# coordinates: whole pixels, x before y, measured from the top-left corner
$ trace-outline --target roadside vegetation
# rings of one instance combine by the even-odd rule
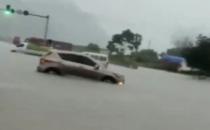
[[[138,66],[141,66],[153,68],[159,68],[158,53],[151,49],[147,49],[139,50],[140,45],[142,44],[142,39],[144,38],[140,34],[132,32],[131,30],[127,29],[118,34],[113,35],[112,39],[109,42],[107,46],[108,51],[109,49],[109,54],[111,63],[112,63],[128,67],[133,68],[138,68]]]
[[[82,52],[86,51],[87,52],[104,53],[109,55],[110,63],[136,69],[139,66],[147,67],[157,69],[161,69],[166,70],[166,68],[159,59],[159,54],[155,50],[151,49],[139,49],[142,43],[143,38],[141,34],[135,33],[128,29],[116,34],[114,34],[111,39],[108,43],[106,49],[101,48],[97,43],[90,43],[86,46],[78,45],[73,45],[72,50],[75,51]],[[174,47],[169,49],[164,53],[169,55],[181,57],[185,58],[188,64],[188,66],[192,68],[191,71],[184,72],[182,71],[181,73],[193,75],[210,75],[210,37],[205,36],[200,34],[195,40],[190,39],[192,38],[186,37],[178,38],[173,41]],[[46,52],[50,50],[50,48],[45,46],[41,46],[37,44],[28,44],[27,49],[32,50],[39,52]]]
[[[35,44],[28,44],[27,49],[41,52],[48,52],[50,50],[49,47],[40,46]]]
[[[110,42],[108,43],[107,48],[109,51],[110,59],[112,63],[121,65],[129,67],[136,68],[139,66],[149,67],[150,68],[161,69],[165,70],[166,66],[163,65],[158,58],[158,53],[155,51],[151,49],[147,49],[139,50],[140,45],[141,45],[142,38],[141,34],[133,33],[130,29],[123,31],[119,34],[114,34]],[[184,74],[195,75],[202,75],[209,76],[210,74],[210,37],[200,35],[195,39],[197,40],[192,40],[191,38],[185,37],[177,39],[173,43],[175,47],[167,50],[166,54],[185,58],[188,66],[193,69],[186,71],[185,71],[180,72]]]
[[[104,50],[100,48],[98,44],[93,43],[89,43],[87,46],[81,45],[73,45],[73,50],[72,48],[73,51],[82,52],[87,52],[85,51],[90,52],[94,52],[99,53],[102,51],[100,50]]]
[[[192,68],[192,71],[188,72],[184,72],[187,74],[199,75],[203,75],[210,76],[210,37],[205,36],[203,35],[199,35],[194,42],[193,40],[190,40],[190,38],[186,38],[180,39],[176,42],[175,43],[176,47],[167,51],[170,54],[181,56],[185,58],[187,60],[188,66]]]

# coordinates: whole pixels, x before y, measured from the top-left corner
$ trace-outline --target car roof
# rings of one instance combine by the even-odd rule
[[[98,61],[91,57],[86,55],[83,53],[71,51],[67,51],[57,50],[52,50],[49,52],[56,53],[69,54],[81,55],[82,56],[87,57],[97,63],[100,63]]]
[[[70,54],[82,55],[85,56],[85,55],[79,52],[69,51],[55,50],[51,50],[52,53],[57,53]]]
[[[108,55],[99,53],[89,52],[84,52],[82,53],[87,54],[94,55],[108,57],[106,56]]]

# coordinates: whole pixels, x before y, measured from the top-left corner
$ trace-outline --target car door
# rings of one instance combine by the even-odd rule
[[[63,53],[59,53],[59,55],[62,59],[63,71],[66,73],[74,75],[78,75],[79,73],[78,69],[79,71],[79,68],[80,64],[78,63],[77,62],[77,55],[73,54],[69,54],[65,53],[67,54]]]
[[[100,73],[99,71],[94,69],[97,64],[97,63],[92,60],[89,58],[85,56],[81,56],[80,55],[79,60],[78,62],[80,63],[79,70],[79,74],[84,77],[95,79],[97,79],[99,77]]]

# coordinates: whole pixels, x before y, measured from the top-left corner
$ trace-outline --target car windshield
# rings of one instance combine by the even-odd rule
[[[107,61],[107,57],[102,57],[102,55],[99,59],[102,61]]]
[[[95,55],[90,55],[91,57],[97,60],[102,61],[107,61],[107,58],[103,56]]]
[[[0,0],[0,130],[210,130],[210,58],[210,0]]]

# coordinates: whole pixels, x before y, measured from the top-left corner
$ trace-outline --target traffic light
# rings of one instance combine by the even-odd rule
[[[23,10],[23,14],[26,16],[29,15],[29,11],[25,10],[24,12]]]
[[[9,11],[13,14],[16,12],[14,11],[16,10],[12,9]]]
[[[5,15],[10,15],[15,13],[15,11],[12,7],[11,9],[11,5],[6,5],[6,8],[4,12]]]
[[[11,15],[12,13],[10,11],[6,10],[4,12],[5,15]]]

